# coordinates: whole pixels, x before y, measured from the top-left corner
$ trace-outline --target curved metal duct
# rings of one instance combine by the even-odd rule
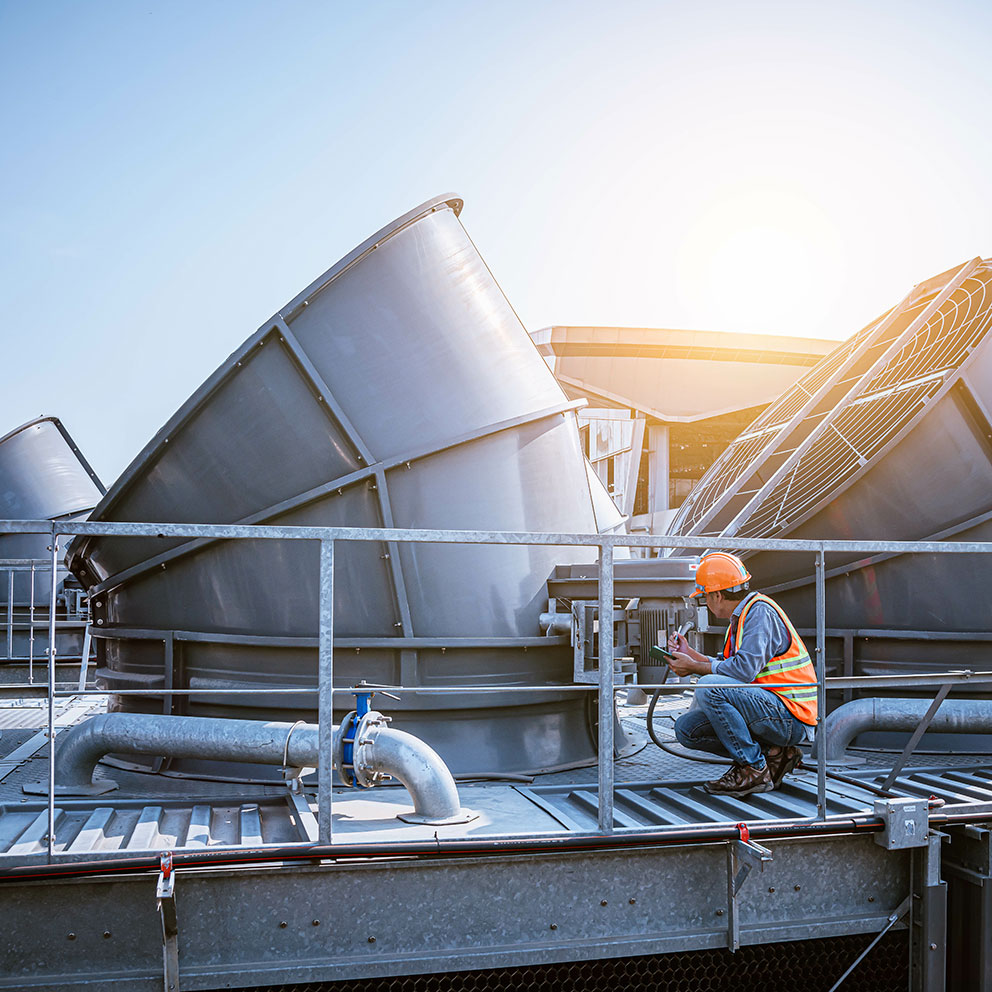
[[[128,468],[93,514],[93,520],[292,524],[588,532],[616,527],[621,517],[591,484],[579,443],[574,403],[567,400],[458,219],[463,201],[446,195],[419,206],[364,242],[260,327],[189,400]],[[549,769],[592,757],[592,728],[585,699],[552,688],[571,683],[572,657],[567,637],[541,637],[538,617],[547,607],[546,580],[557,562],[594,560],[593,549],[355,543],[337,548],[335,587],[335,677],[341,688],[367,681],[408,686],[548,684],[539,694],[404,694],[394,708],[398,724],[430,743],[456,772]],[[148,689],[147,696],[118,696],[116,708],[170,711],[156,688],[299,687],[298,696],[176,696],[171,711],[206,716],[313,718],[315,711],[318,552],[300,542],[218,542],[96,538],[76,540],[70,548],[70,568],[90,589],[98,637],[99,677],[108,689]],[[193,774],[218,768],[178,759],[171,769]]]
[[[41,417],[19,427],[0,438],[0,520],[62,520],[85,519],[106,491],[60,421],[54,417]],[[49,560],[51,540],[48,535],[8,534],[0,536],[0,559]],[[32,600],[30,572],[15,572],[13,579],[13,603],[15,608],[28,607]],[[50,600],[50,571],[35,573],[33,604],[46,608]],[[10,595],[10,585],[5,574],[0,585],[0,605],[6,608]]]
[[[844,704],[829,714],[825,722],[824,731],[827,744],[827,760],[831,762],[844,762],[847,748],[858,735],[869,732],[911,732],[917,729],[933,701],[925,699],[891,698],[863,698]],[[926,733],[971,735],[992,733],[992,700],[961,699],[944,699],[929,725]]]

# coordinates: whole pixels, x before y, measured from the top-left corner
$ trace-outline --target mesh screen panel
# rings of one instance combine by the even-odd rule
[[[992,322],[992,295],[989,291],[989,268],[985,268],[962,285],[853,396],[845,406],[834,411],[830,423],[797,462],[753,511],[737,533],[743,537],[767,537],[815,508],[872,458],[921,410],[925,401],[939,391],[948,375],[958,368],[972,347],[984,336]],[[882,339],[895,337],[892,328],[865,351],[865,355],[883,351]],[[924,309],[928,301],[922,300],[907,310],[907,316]]]
[[[861,381],[934,300],[941,285],[923,286],[910,298],[839,346],[758,417],[754,424],[730,445],[683,503],[670,531],[683,534],[697,528],[704,534],[717,534],[733,514],[740,513],[785,456],[793,454],[814,431],[819,431],[809,448],[751,511],[735,532],[743,537],[770,537],[812,512],[845,481],[878,454],[885,444],[920,412],[924,403],[938,392],[992,326],[992,269],[986,260],[866,380]],[[790,432],[783,434],[790,419],[815,397],[807,414]],[[716,509],[724,493],[732,500],[721,514]]]
[[[591,992],[664,989],[668,992],[767,992],[826,992],[870,942],[872,935],[853,935],[813,941],[778,943],[742,947],[735,955],[724,949],[702,950],[675,954],[424,975],[264,987],[263,992],[505,992],[532,990],[582,989]],[[904,992],[908,983],[908,942],[906,930],[887,934],[846,979],[842,987],[847,992]]]

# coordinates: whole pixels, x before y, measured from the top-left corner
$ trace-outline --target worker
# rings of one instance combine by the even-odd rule
[[[750,574],[738,556],[724,552],[710,552],[703,557],[696,572],[696,596],[703,596],[710,614],[730,621],[721,657],[708,657],[692,649],[683,634],[673,633],[667,644],[674,657],[669,666],[676,675],[698,674],[693,706],[675,722],[676,739],[685,747],[731,757],[733,764],[721,778],[704,783],[708,793],[738,797],[773,790],[802,759],[798,744],[808,739],[817,719],[816,676],[807,649],[783,609],[769,597],[749,590]]]

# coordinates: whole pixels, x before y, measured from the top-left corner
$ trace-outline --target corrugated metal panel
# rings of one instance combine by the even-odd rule
[[[253,847],[307,842],[307,829],[289,796],[222,803],[184,799],[156,801],[102,799],[58,801],[55,810],[56,853],[80,856],[118,852],[129,853],[215,847]],[[47,850],[48,812],[45,802],[0,805],[0,860],[44,854]]]
[[[815,774],[810,772],[790,777],[775,791],[738,798],[710,795],[700,782],[657,782],[618,784],[615,790],[615,826],[622,830],[686,824],[750,821],[765,819],[811,819],[817,815]],[[992,767],[920,768],[904,772],[889,790],[895,796],[937,798],[948,804],[992,802]],[[517,789],[571,831],[595,831],[597,827],[597,786],[593,783],[580,785],[553,785]],[[876,791],[889,773],[886,768],[845,775],[865,781],[867,788],[827,778],[827,816],[839,816],[871,812],[878,795]]]

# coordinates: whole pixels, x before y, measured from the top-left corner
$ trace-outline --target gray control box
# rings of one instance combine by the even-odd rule
[[[874,813],[885,820],[885,830],[880,834],[875,834],[876,843],[891,850],[926,846],[929,826],[928,820],[929,806],[927,799],[913,798],[898,798],[896,799],[877,799],[874,803]]]

